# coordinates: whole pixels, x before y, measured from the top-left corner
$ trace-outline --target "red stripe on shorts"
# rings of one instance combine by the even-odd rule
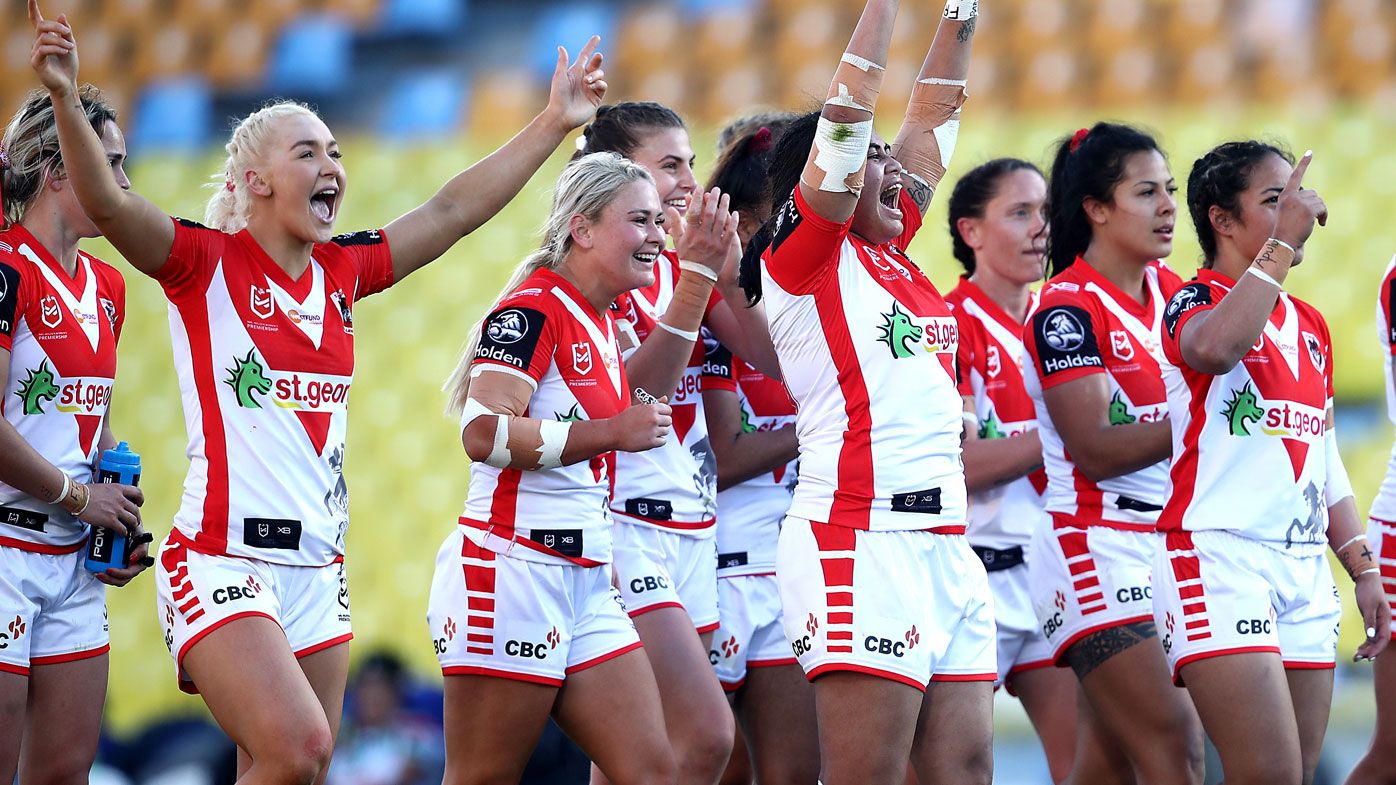
[[[465,588],[468,593],[491,595],[487,598],[467,597],[467,606],[471,614],[467,616],[465,625],[467,652],[476,654],[493,655],[494,599],[496,584],[495,553],[480,547],[468,538],[463,537],[461,553]]]

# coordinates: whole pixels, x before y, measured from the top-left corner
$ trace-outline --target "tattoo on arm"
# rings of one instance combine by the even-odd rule
[[[903,185],[908,195],[917,206],[923,216],[928,208],[934,192],[933,188],[919,177],[912,175],[904,178]]]
[[[1105,629],[1088,636],[1070,647],[1065,654],[1067,660],[1079,679],[1083,679],[1091,672],[1114,656],[1138,644],[1158,636],[1154,621],[1142,621]]]
[[[957,39],[959,43],[966,43],[973,37],[976,27],[977,17],[972,17],[962,24],[957,34]]]

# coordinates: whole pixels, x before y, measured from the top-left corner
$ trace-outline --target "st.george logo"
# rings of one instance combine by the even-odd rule
[[[250,289],[250,307],[253,314],[260,318],[265,319],[269,318],[273,315],[275,308],[273,296],[269,288],[259,287],[252,285]]]
[[[592,347],[590,343],[586,342],[572,343],[572,354],[574,370],[579,374],[586,375],[591,372],[593,365]]]

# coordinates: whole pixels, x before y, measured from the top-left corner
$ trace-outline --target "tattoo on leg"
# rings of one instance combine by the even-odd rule
[[[1157,631],[1153,621],[1142,621],[1109,628],[1090,635],[1073,645],[1066,651],[1066,659],[1079,679],[1083,679],[1091,672],[1112,657],[1146,640],[1157,637]]]
[[[977,17],[972,17],[963,23],[957,35],[958,40],[961,44],[967,42],[974,34],[976,26]]]

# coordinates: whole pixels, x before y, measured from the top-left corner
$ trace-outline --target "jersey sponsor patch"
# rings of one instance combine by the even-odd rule
[[[545,319],[543,312],[534,309],[513,307],[497,311],[488,318],[483,326],[475,359],[505,363],[526,371],[531,364],[535,350],[540,339]]]
[[[209,230],[209,227],[192,220],[178,217],[174,217],[174,220],[181,225],[188,228]]]
[[[705,355],[702,376],[721,378],[727,380],[733,379],[733,356],[730,350],[709,336],[704,337]]]
[[[802,220],[793,192],[783,206],[777,216],[771,246],[771,253],[775,253],[783,243],[798,227]]]
[[[343,234],[332,237],[330,242],[343,247],[383,244],[384,238],[380,230],[366,230],[357,232]]]
[[[1069,304],[1047,308],[1033,316],[1033,337],[1036,343],[1041,370],[1044,376],[1072,369],[1088,367],[1104,367],[1090,317],[1084,309]]]
[[[1193,309],[1201,306],[1213,304],[1210,287],[1203,283],[1191,283],[1178,290],[1169,301],[1163,317],[1164,324],[1170,337],[1176,338],[1176,328],[1179,321],[1184,314]]]
[[[583,543],[584,531],[580,529],[531,529],[528,538],[564,556],[576,558],[581,557],[584,551]]]
[[[8,264],[0,263],[0,332],[7,336],[13,336],[20,285],[20,274],[18,270]]]
[[[302,527],[301,521],[292,519],[244,518],[244,543],[250,547],[272,549],[299,550]]]

